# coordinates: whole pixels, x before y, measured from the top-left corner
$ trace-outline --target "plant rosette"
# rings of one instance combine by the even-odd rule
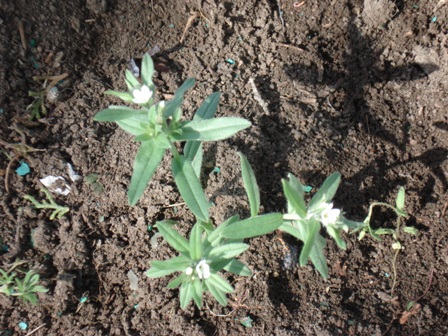
[[[230,242],[224,243],[220,238],[220,234],[203,235],[203,226],[199,223],[194,225],[190,235],[189,241],[172,228],[172,222],[166,221],[156,223],[157,228],[164,238],[180,255],[165,261],[151,261],[151,267],[145,274],[151,278],[156,278],[168,275],[177,272],[183,272],[168,284],[168,288],[176,288],[180,286],[180,292],[179,296],[181,308],[186,308],[192,299],[200,309],[202,306],[202,297],[204,291],[209,291],[221,305],[227,305],[226,293],[233,293],[233,287],[218,273],[222,270],[244,276],[248,276],[252,274],[249,268],[238,260],[234,258],[245,251],[250,246],[241,242]]]

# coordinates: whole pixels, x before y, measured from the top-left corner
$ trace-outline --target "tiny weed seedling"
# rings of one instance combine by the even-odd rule
[[[282,213],[273,213],[262,215],[258,215],[260,203],[258,189],[252,170],[244,155],[240,154],[242,164],[243,180],[250,204],[251,214],[250,218],[242,220],[237,216],[231,217],[223,223],[216,227],[213,226],[211,219],[205,221],[198,221],[192,228],[189,241],[172,228],[175,222],[169,221],[157,222],[156,226],[163,237],[180,255],[165,261],[151,261],[151,267],[146,273],[147,277],[155,278],[164,276],[177,272],[182,273],[168,284],[168,288],[175,288],[180,286],[180,306],[185,309],[192,299],[201,308],[203,292],[209,291],[216,300],[222,305],[227,305],[226,294],[233,292],[233,287],[219,274],[222,270],[242,276],[249,276],[253,273],[247,266],[235,258],[246,250],[250,246],[244,243],[242,239],[258,236],[274,231],[282,224]]]
[[[47,189],[43,188],[41,190],[45,195],[49,201],[44,200],[40,203],[33,197],[29,195],[27,195],[23,196],[23,198],[32,202],[33,206],[38,209],[53,209],[53,211],[50,216],[50,220],[54,220],[56,217],[59,219],[65,214],[70,211],[70,208],[61,206],[56,203]]]
[[[405,209],[405,191],[404,187],[400,187],[395,202],[395,206],[382,202],[374,202],[370,205],[368,215],[364,221],[364,225],[353,232],[359,231],[358,240],[362,240],[368,232],[375,240],[381,241],[380,235],[392,235],[394,242],[391,247],[396,251],[392,260],[393,280],[393,284],[391,290],[392,295],[396,285],[397,274],[396,267],[396,260],[399,253],[403,248],[402,244],[399,239],[402,230],[406,234],[416,235],[419,231],[414,227],[406,226],[402,226],[403,219],[409,216]],[[389,228],[381,228],[373,229],[371,226],[371,220],[374,207],[385,207],[394,211],[397,215],[396,228],[393,229]]]
[[[25,277],[22,279],[19,278],[17,273],[13,271],[17,268],[17,267],[26,262],[20,261],[15,261],[12,265],[8,270],[4,270],[0,268],[0,292],[8,296],[16,296],[25,302],[29,302],[35,305],[38,303],[37,293],[41,292],[44,293],[49,290],[38,284],[40,276],[31,270],[25,273]]]
[[[125,131],[135,136],[134,140],[142,143],[134,160],[133,171],[128,192],[128,200],[131,205],[135,205],[143,194],[149,182],[167,150],[171,151],[173,157],[172,162],[172,170],[175,181],[181,195],[195,216],[202,221],[207,221],[209,205],[201,189],[199,178],[202,159],[202,141],[215,141],[225,139],[250,126],[250,122],[244,119],[232,117],[214,118],[219,102],[220,96],[218,92],[211,94],[199,108],[192,121],[183,121],[181,107],[185,92],[194,86],[195,81],[192,77],[188,79],[176,90],[172,100],[154,103],[155,89],[152,79],[154,71],[154,65],[150,56],[145,54],[142,61],[141,75],[143,84],[139,82],[130,71],[126,69],[126,82],[129,92],[106,91],[107,94],[116,96],[128,103],[134,103],[140,106],[138,110],[123,106],[112,106],[95,114],[94,120],[114,122]],[[186,142],[183,154],[178,153],[175,142]]]

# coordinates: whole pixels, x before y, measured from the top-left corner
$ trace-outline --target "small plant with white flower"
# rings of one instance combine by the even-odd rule
[[[289,174],[287,179],[282,180],[283,188],[287,203],[287,214],[283,215],[284,222],[279,229],[288,233],[302,241],[304,244],[301,251],[299,261],[301,266],[305,266],[310,258],[317,269],[324,278],[328,278],[328,268],[324,252],[326,242],[324,238],[320,233],[321,225],[325,228],[327,232],[335,241],[340,248],[345,249],[347,244],[342,240],[341,235],[342,231],[346,232],[350,229],[355,229],[361,226],[364,227],[364,223],[352,221],[345,218],[342,211],[333,207],[332,200],[338,188],[341,177],[339,173],[334,173],[325,180],[322,186],[312,198],[308,205],[306,205],[304,193],[305,188],[294,175]]]
[[[138,104],[140,108],[136,109],[125,106],[110,106],[95,115],[94,120],[114,122],[125,131],[135,136],[134,140],[141,143],[140,147],[134,160],[133,171],[128,192],[128,200],[131,205],[135,205],[143,194],[149,182],[167,150],[171,151],[173,157],[172,164],[173,175],[181,195],[194,214],[200,219],[206,221],[208,217],[208,209],[209,205],[202,193],[199,178],[202,160],[202,141],[215,141],[225,139],[250,126],[250,122],[242,118],[228,117],[214,118],[221,95],[217,92],[211,94],[197,110],[193,120],[182,120],[182,103],[185,92],[194,86],[195,82],[193,78],[187,79],[175,92],[174,96],[171,100],[155,102],[155,86],[152,80],[154,72],[154,65],[150,56],[146,54],[143,58],[141,71],[142,83],[128,70],[126,70],[126,81],[128,92],[108,91],[104,93],[116,96],[128,103]],[[179,153],[175,145],[176,142],[186,142],[183,153]]]
[[[177,272],[182,272],[168,284],[168,288],[176,288],[180,286],[180,306],[185,309],[192,299],[198,307],[202,307],[203,293],[207,291],[222,305],[227,305],[226,294],[233,292],[233,288],[227,280],[221,276],[220,272],[224,270],[228,272],[243,276],[250,276],[253,272],[244,264],[235,258],[249,248],[248,244],[243,243],[243,239],[257,236],[272,232],[282,224],[282,213],[273,213],[262,215],[258,215],[260,203],[258,189],[252,170],[244,155],[240,154],[242,166],[243,180],[250,204],[251,218],[242,220],[237,216],[233,216],[215,228],[210,218],[206,222],[198,221],[193,227],[188,240],[178,233],[172,226],[176,223],[172,221],[165,221],[157,222],[155,226],[164,238],[180,255],[164,261],[151,261],[151,267],[145,274],[151,278],[157,278]]]

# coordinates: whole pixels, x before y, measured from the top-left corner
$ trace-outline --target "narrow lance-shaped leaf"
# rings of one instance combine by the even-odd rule
[[[175,181],[181,195],[189,208],[199,220],[207,222],[209,217],[208,211],[209,205],[199,180],[189,160],[188,160],[182,155],[176,155],[172,161],[172,170]]]
[[[252,275],[252,271],[245,264],[240,261],[236,259],[232,259],[229,264],[228,264],[223,268],[227,271],[238,275],[245,276],[250,276]]]
[[[224,117],[220,118],[216,118],[205,120],[195,120],[183,122],[180,128],[180,132],[171,135],[174,141],[185,141],[189,140],[198,141],[216,141],[226,139],[240,131],[251,126],[251,123],[245,119],[232,117]]]
[[[193,284],[190,282],[183,282],[181,286],[179,295],[180,303],[181,308],[184,309],[187,307],[193,297]]]
[[[136,113],[132,115],[132,117],[117,121],[115,121],[117,125],[125,131],[135,136],[137,136],[147,132],[147,126],[148,122],[147,117],[147,112],[143,110],[141,110]]]
[[[133,89],[136,88],[140,87],[140,84],[136,77],[134,76],[132,72],[127,69],[126,68],[125,75],[126,83],[130,92],[132,92]]]
[[[192,120],[202,120],[209,119],[213,118],[218,106],[220,97],[220,92],[215,92],[205,99],[203,103],[197,111]],[[202,143],[198,141],[187,141],[184,150],[184,155],[190,160],[198,178],[200,178],[200,173],[202,165]]]
[[[283,215],[280,213],[271,213],[269,214],[261,215],[237,222],[224,228],[221,236],[232,239],[244,239],[266,234],[272,232],[282,225],[283,221]]]
[[[306,216],[306,205],[304,199],[303,187],[302,189],[300,184],[297,189],[294,186],[294,181],[292,180],[287,181],[287,180],[282,179],[283,190],[286,198],[289,205],[300,217],[305,218]],[[290,179],[294,178],[298,183],[298,180],[294,177],[290,175]]]
[[[315,206],[319,206],[320,202],[327,202],[331,201],[335,194],[338,188],[340,182],[341,176],[339,172],[334,173],[326,179],[321,187],[318,191],[313,197],[309,204],[309,209]]]
[[[195,78],[189,78],[175,91],[174,98],[171,100],[166,102],[166,106],[163,117],[167,118],[171,116],[175,113],[176,109],[180,108],[180,107],[182,103],[183,97],[186,91],[194,86],[195,82]]]
[[[202,233],[202,227],[197,222],[193,227],[191,231],[190,238],[189,247],[190,245],[190,255],[192,260],[198,260],[202,258],[203,251],[202,248],[202,241],[201,237]]]
[[[201,308],[202,306],[202,283],[200,279],[199,278],[195,278],[192,285],[193,287],[193,293],[192,295],[195,302],[198,308]]]
[[[249,245],[242,243],[228,243],[230,244],[221,245],[213,248],[209,253],[209,258],[218,260],[221,259],[229,259],[237,256],[245,251],[249,248]]]
[[[157,227],[159,231],[167,242],[175,249],[179,252],[184,254],[189,252],[189,248],[190,246],[188,241],[175,230],[172,227],[174,222],[168,221],[164,221],[160,222],[157,222]]]
[[[142,59],[141,76],[144,84],[148,86],[148,87],[152,85],[152,79],[154,72],[154,64],[152,59],[146,52]]]
[[[243,183],[248,197],[251,212],[251,216],[254,217],[259,214],[260,202],[260,197],[259,188],[256,180],[255,175],[251,166],[245,155],[239,152],[242,170]]]
[[[108,90],[103,93],[105,94],[112,95],[117,97],[123,100],[124,101],[129,103],[133,101],[133,96],[128,92],[123,92],[111,90]]]
[[[328,278],[328,268],[324,251],[326,242],[324,238],[318,233],[315,240],[313,245],[309,256],[313,264],[322,276],[326,279]],[[286,232],[291,235],[304,242],[306,238],[307,234],[306,230],[303,225],[299,223],[293,224],[288,221],[283,224],[279,229]]]
[[[129,107],[121,106],[116,106],[112,105],[107,108],[103,110],[102,110],[95,115],[93,119],[96,121],[107,121],[111,122],[132,118],[134,113],[139,113],[140,111]]]
[[[154,139],[152,139],[141,143],[141,144],[134,161],[133,172],[128,192],[128,200],[130,205],[135,205],[138,201],[144,192],[155,171],[160,163],[166,150],[165,148],[161,148],[156,145]]]
[[[304,223],[304,227],[307,231],[307,236],[303,247],[300,256],[300,265],[304,267],[307,263],[311,252],[312,247],[314,244],[315,240],[320,228],[320,224],[317,220],[313,219],[310,219],[306,224]]]

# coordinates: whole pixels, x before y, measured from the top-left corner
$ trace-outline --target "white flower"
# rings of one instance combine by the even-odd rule
[[[333,209],[333,203],[329,203],[321,213],[320,220],[324,227],[325,226],[332,225],[336,224],[337,220],[338,220],[341,213],[341,209]]]
[[[193,272],[193,268],[192,267],[188,267],[185,271],[186,275],[191,275]]]
[[[137,104],[144,104],[148,102],[151,98],[153,93],[152,92],[149,88],[148,86],[144,85],[139,89],[134,89],[132,92],[134,99],[133,97],[133,102]]]
[[[209,266],[204,259],[197,264],[196,269],[196,273],[197,273],[199,278],[202,279],[206,279],[210,277],[210,268]]]

